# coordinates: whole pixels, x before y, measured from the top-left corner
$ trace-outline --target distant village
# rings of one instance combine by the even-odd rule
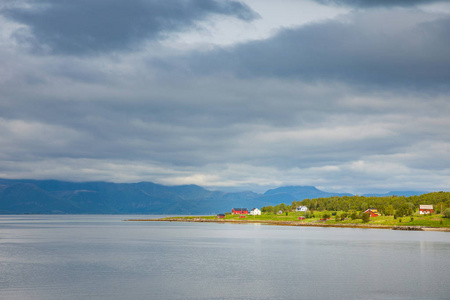
[[[252,208],[250,211],[246,208],[232,208],[229,214],[234,215],[238,215],[243,218],[248,215],[253,216],[261,215],[262,213],[259,208]],[[423,215],[424,214],[431,214],[434,212],[433,205],[419,205],[419,214]],[[376,208],[369,208],[362,213],[367,214],[371,217],[377,217],[381,215]],[[305,206],[299,206],[294,210],[297,212],[307,212],[309,207]],[[217,218],[225,218],[226,214],[222,213],[221,214],[217,214]],[[283,214],[283,211],[279,210],[277,214]],[[306,217],[300,216],[299,219],[303,219]]]
[[[254,207],[250,210],[245,207],[234,207],[229,211],[222,213],[201,217],[196,216],[190,217],[169,218],[169,221],[179,221],[233,223],[237,224],[244,223],[258,223],[275,225],[300,226],[344,227],[355,228],[376,228],[402,230],[450,231],[450,192],[435,192],[416,196],[369,196],[336,196],[325,198],[306,199],[299,201],[294,201],[290,204],[281,203],[273,206]]]

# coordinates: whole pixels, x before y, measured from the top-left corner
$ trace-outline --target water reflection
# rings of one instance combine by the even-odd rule
[[[232,299],[363,299],[449,299],[450,291],[447,283],[450,267],[450,234],[438,232],[408,232],[384,230],[321,228],[199,223],[126,222],[122,220],[141,216],[0,216],[0,298],[5,299]]]

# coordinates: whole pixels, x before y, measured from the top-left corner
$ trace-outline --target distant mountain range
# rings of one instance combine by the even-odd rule
[[[269,190],[262,194],[251,192],[236,192],[230,193],[219,191],[210,191],[196,185],[165,186],[149,182],[131,183],[85,182],[80,183],[51,180],[18,180],[0,179],[0,214],[96,214],[212,214],[230,211],[232,207],[260,208],[264,206],[284,203],[289,204],[294,200],[310,199],[324,197],[352,195],[348,193],[330,193],[322,191],[312,186],[287,186]],[[373,194],[368,196],[402,195],[407,196],[423,194],[427,192],[402,191],[383,194]]]

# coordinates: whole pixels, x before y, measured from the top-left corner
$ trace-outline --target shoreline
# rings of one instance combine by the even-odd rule
[[[200,218],[173,218],[151,219],[129,219],[123,221],[153,222],[157,221],[161,222],[185,222],[208,223],[216,223],[223,224],[227,223],[234,224],[257,224],[277,226],[289,226],[312,227],[320,227],[343,228],[377,229],[403,230],[406,231],[431,231],[450,232],[450,228],[444,227],[433,227],[411,226],[399,226],[381,225],[359,224],[337,224],[315,223],[310,223],[294,221],[255,220],[235,220],[213,219],[207,219],[198,217]]]

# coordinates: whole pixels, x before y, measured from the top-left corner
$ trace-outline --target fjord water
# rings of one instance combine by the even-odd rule
[[[159,222],[126,222],[122,220],[143,216],[68,215],[25,215],[19,216],[0,216],[0,299],[375,299],[450,299],[450,234],[441,232],[415,232],[369,229],[354,229],[291,227],[248,224],[183,223]]]

